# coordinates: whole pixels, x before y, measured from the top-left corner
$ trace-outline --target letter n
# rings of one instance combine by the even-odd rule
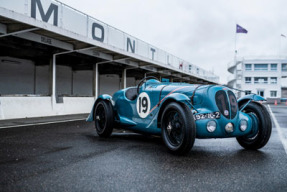
[[[127,50],[128,52],[130,47],[132,53],[135,53],[135,40],[133,40],[133,45],[130,38],[127,38]]]
[[[31,0],[31,17],[36,19],[36,8],[37,6],[41,16],[41,18],[44,22],[48,22],[48,21],[54,11],[54,16],[53,25],[58,26],[58,6],[52,3],[49,7],[46,14],[44,12],[43,5],[42,7],[41,0]]]

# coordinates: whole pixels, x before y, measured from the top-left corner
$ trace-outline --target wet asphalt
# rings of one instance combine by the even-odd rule
[[[138,134],[115,131],[110,138],[104,139],[98,137],[94,128],[94,124],[82,121],[64,123],[0,129],[0,191],[127,191],[283,191],[287,192],[287,155],[279,138],[278,132],[274,125],[270,141],[264,148],[254,151],[245,150],[238,144],[234,138],[226,139],[206,139],[202,140],[196,139],[193,149],[185,156],[177,156],[169,154],[160,137],[143,136]],[[281,128],[287,139],[287,105],[270,106]]]

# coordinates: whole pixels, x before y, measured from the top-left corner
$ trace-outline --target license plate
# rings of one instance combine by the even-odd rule
[[[195,121],[196,120],[209,119],[219,119],[220,117],[220,112],[213,112],[211,113],[194,114],[193,116]]]

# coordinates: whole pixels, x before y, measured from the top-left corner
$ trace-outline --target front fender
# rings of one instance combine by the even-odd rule
[[[190,98],[184,94],[180,93],[173,93],[164,98],[163,102],[162,100],[162,104],[163,104],[167,101],[171,99],[176,101],[188,104],[190,103]]]
[[[101,100],[109,100],[107,101],[112,102],[112,96],[111,96],[107,94],[102,94],[104,95],[100,95],[95,101],[91,111],[89,115],[86,120],[87,121],[89,122],[94,121],[94,113],[95,107],[98,101]]]
[[[239,99],[238,99],[237,103],[238,101],[238,106],[240,106],[244,103],[250,101],[266,101],[266,99],[258,95],[254,94],[252,94],[244,96]]]
[[[163,112],[165,108],[169,103],[174,101],[183,103],[189,106],[190,108],[191,106],[191,102],[189,101],[191,101],[189,97],[184,94],[180,93],[173,93],[163,98],[160,104],[160,109],[158,113],[157,120],[157,125],[160,129],[161,125],[160,126],[161,122],[161,117]]]
[[[169,95],[164,98],[161,102],[160,106],[160,110],[159,114],[161,113],[167,104],[173,101],[180,102],[185,104],[189,106],[190,107],[192,107],[190,98],[184,94],[180,93],[173,93]]]

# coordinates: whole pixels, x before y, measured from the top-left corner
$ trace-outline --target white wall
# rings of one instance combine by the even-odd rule
[[[48,116],[53,115],[53,113],[51,103],[51,98],[49,97],[0,97],[1,106],[0,107],[0,111],[2,111],[2,119],[25,118],[28,117],[35,117]]]
[[[86,113],[90,113],[91,110],[95,100],[94,97],[64,97],[64,101],[63,105],[64,107],[62,113],[63,114],[73,114]]]
[[[64,103],[60,104],[56,104],[53,108],[51,101],[51,97],[0,97],[0,120],[3,119],[28,118],[31,117],[41,117],[59,115],[79,114],[84,113],[88,113],[90,112],[94,102],[94,97],[64,97]]]
[[[281,78],[281,86],[283,87],[287,87],[287,77],[283,78]]]

